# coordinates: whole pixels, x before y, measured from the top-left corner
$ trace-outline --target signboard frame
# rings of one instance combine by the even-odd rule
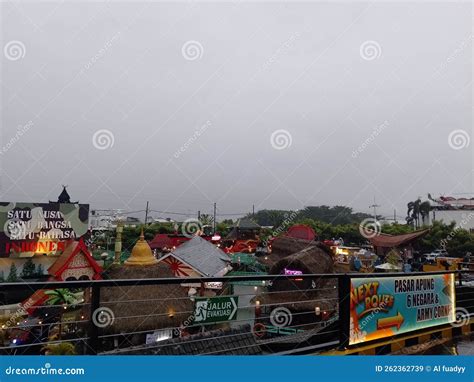
[[[433,327],[449,324],[456,321],[455,280],[453,271],[444,273],[408,274],[373,275],[345,275],[339,278],[339,304],[341,325],[340,340],[341,348],[358,345]],[[373,290],[377,296],[385,295],[385,305],[367,312],[370,314],[366,329],[370,331],[371,326],[377,325],[377,329],[364,336],[363,339],[354,340],[354,328],[351,329],[351,323],[354,327],[354,313],[367,313],[362,307],[366,297],[371,298],[369,291],[367,296],[358,296],[356,308],[354,305],[354,289],[368,283],[376,283],[377,287]],[[443,316],[429,319],[419,316],[418,309],[426,309],[427,313],[431,309],[439,308]],[[443,293],[430,303],[424,303],[429,301],[442,289]],[[417,280],[429,280],[430,281],[417,284]],[[389,334],[387,328],[397,328]],[[414,297],[418,299],[415,305],[411,302]],[[419,325],[418,318],[423,318],[423,323]],[[361,293],[370,289],[362,287]],[[426,296],[413,296],[420,294],[429,294]],[[376,288],[380,288],[380,294],[377,294]],[[403,280],[413,280],[408,282]],[[378,300],[374,296],[374,301]]]
[[[38,254],[52,256],[61,254],[67,241],[72,240],[87,239],[89,235],[89,204],[55,203],[0,202],[0,258],[32,257]]]

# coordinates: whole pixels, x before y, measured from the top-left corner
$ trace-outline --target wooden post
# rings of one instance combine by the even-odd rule
[[[88,355],[96,355],[98,351],[99,339],[98,337],[99,333],[99,326],[95,325],[94,320],[96,320],[99,313],[98,309],[100,308],[100,287],[94,284],[91,289],[92,289],[91,303],[90,307],[89,324],[87,348],[86,351]]]
[[[339,337],[339,348],[342,349],[346,348],[349,344],[350,330],[350,285],[351,281],[349,275],[346,274],[338,277],[338,289],[339,311],[339,322],[340,326]]]

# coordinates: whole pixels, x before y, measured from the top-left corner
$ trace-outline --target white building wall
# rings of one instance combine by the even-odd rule
[[[437,210],[435,211],[431,211],[431,222],[436,221],[442,221],[447,224],[451,223],[452,221],[456,222],[456,227],[461,228],[474,232],[474,210]]]

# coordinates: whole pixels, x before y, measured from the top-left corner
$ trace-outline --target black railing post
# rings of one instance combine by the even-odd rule
[[[350,276],[346,274],[338,277],[338,291],[339,313],[339,322],[340,326],[339,339],[339,348],[342,349],[346,348],[349,345],[350,327]]]
[[[462,286],[462,271],[463,263],[461,262],[457,264],[458,272],[459,270],[458,274],[459,286]]]
[[[87,350],[87,354],[92,355],[96,355],[98,351],[99,339],[99,327],[95,323],[96,319],[97,321],[98,310],[100,307],[100,286],[94,284],[91,289],[91,301],[89,319],[88,337]]]

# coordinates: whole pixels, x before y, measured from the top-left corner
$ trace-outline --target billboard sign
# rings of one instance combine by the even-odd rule
[[[63,251],[68,240],[75,240],[88,235],[89,205],[85,204],[35,203],[0,203],[0,257],[31,257],[35,255],[58,255]]]
[[[350,309],[350,328],[349,345],[388,337],[425,328],[455,322],[455,307],[454,274],[443,275],[419,276],[406,276],[382,278],[351,278]]]

